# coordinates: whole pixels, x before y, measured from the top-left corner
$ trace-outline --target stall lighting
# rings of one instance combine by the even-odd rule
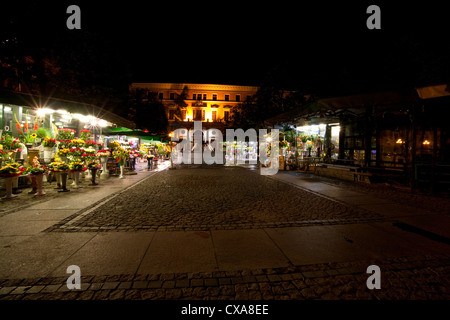
[[[102,127],[106,127],[108,125],[107,121],[103,120],[100,120],[98,123],[99,126]]]
[[[4,109],[4,111],[12,111],[12,108],[7,106],[5,106]]]
[[[430,145],[430,142],[428,140],[424,140],[423,143],[423,145]]]
[[[47,114],[50,114],[54,113],[54,110],[47,108],[38,108],[36,112],[37,116],[42,117],[43,117]]]
[[[395,142],[398,144],[402,144],[403,142],[401,138],[400,138]]]
[[[67,111],[63,109],[60,109],[56,111],[57,113],[62,114],[67,114],[68,112]]]

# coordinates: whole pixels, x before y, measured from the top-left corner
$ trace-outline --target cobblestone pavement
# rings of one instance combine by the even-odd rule
[[[393,257],[380,259],[300,265],[281,268],[268,268],[228,271],[185,273],[131,274],[94,276],[82,276],[80,290],[69,290],[66,285],[66,278],[0,279],[0,300],[235,300],[406,300],[450,300],[450,254]],[[387,221],[384,216],[317,195],[276,180],[266,178],[242,168],[192,166],[188,169],[168,170],[159,173],[94,208],[79,212],[46,230],[46,232],[112,232],[117,231],[140,232],[160,230],[208,230],[274,228],[325,224],[370,223],[376,221]],[[381,290],[369,290],[366,285],[367,277],[367,267],[372,264],[378,265],[382,269]],[[408,201],[408,195],[395,194],[390,190],[391,196]],[[416,201],[427,207],[426,199],[417,196]],[[350,183],[343,187],[354,188]]]
[[[82,277],[80,290],[69,290],[66,285],[66,278],[54,278],[11,280],[0,281],[0,300],[147,300],[198,300],[308,300],[312,299],[335,300],[450,300],[449,276],[450,270],[450,257],[417,256],[413,257],[339,263],[330,263],[282,268],[261,269],[204,273],[174,273],[100,276]],[[378,265],[383,271],[380,290],[368,290],[366,284],[368,276],[365,269],[372,264]]]
[[[238,167],[210,167],[199,166],[183,170],[165,171],[147,180],[92,211],[73,223],[67,224],[75,217],[69,217],[58,225],[53,226],[49,231],[88,231],[183,230],[195,230],[199,231],[223,229],[249,229],[267,227],[286,227],[316,224],[334,224],[379,221],[384,218],[375,213],[361,209],[356,210],[349,206],[294,187],[285,183],[267,178]],[[210,170],[214,170],[213,176]]]

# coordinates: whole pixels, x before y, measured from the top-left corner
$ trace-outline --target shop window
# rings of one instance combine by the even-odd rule
[[[216,121],[217,117],[217,111],[212,111],[211,118],[212,116],[212,121]]]
[[[406,159],[406,152],[405,148],[406,136],[406,132],[403,131],[384,130],[380,132],[379,139],[379,148],[381,165],[387,167],[403,167],[405,163]]]
[[[224,119],[225,121],[229,121],[229,111],[224,111]]]

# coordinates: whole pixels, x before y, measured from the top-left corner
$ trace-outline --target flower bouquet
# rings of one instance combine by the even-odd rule
[[[97,146],[99,144],[94,141],[90,140],[85,140],[84,147],[89,148],[93,148]]]
[[[113,150],[120,148],[120,143],[116,141],[113,141],[108,144],[108,149]]]
[[[70,169],[69,165],[64,162],[56,162],[51,164],[52,171],[61,172],[66,172]]]
[[[57,137],[55,137],[59,140],[72,140],[76,131],[72,129],[66,128],[60,128],[59,130],[58,128]]]
[[[71,172],[79,172],[87,170],[83,162],[79,161],[74,161],[70,163],[69,168]]]
[[[63,148],[63,149],[58,150],[57,155],[60,157],[66,157],[70,155],[71,155],[71,150],[67,148]]]
[[[109,149],[101,149],[103,150],[99,150],[96,155],[99,157],[107,157],[111,156],[111,150]]]
[[[287,148],[289,145],[290,144],[286,141],[284,140],[279,142],[279,147],[282,148]]]
[[[85,141],[81,139],[75,139],[71,140],[71,141],[69,145],[70,148],[83,148],[85,144]]]
[[[7,178],[20,176],[24,171],[25,170],[20,164],[16,163],[9,163],[4,166],[0,168],[0,177]]]
[[[87,164],[87,169],[91,170],[100,169],[101,167],[101,166],[98,162],[94,161],[89,161]]]
[[[63,148],[69,148],[71,144],[71,141],[73,140],[69,140],[59,139],[61,140],[57,140],[58,148],[62,149]]]
[[[84,129],[86,130],[81,130],[80,133],[80,138],[81,140],[85,140],[86,141],[91,139],[91,132],[92,131]]]
[[[73,148],[69,150],[69,154],[75,158],[79,159],[79,158],[83,157],[82,156],[85,152],[85,150],[80,148]]]
[[[21,151],[22,151],[21,148],[22,146],[18,138],[14,138],[6,134],[7,135],[3,135],[0,140],[0,145],[1,145],[4,147],[1,149],[6,150],[10,150],[14,152]]]
[[[25,173],[33,175],[47,174],[48,172],[48,168],[45,168],[47,167],[41,165],[38,158],[35,156],[33,159],[33,165],[25,170]]]
[[[56,145],[56,139],[52,139],[48,137],[46,137],[43,142],[43,144],[42,142],[43,147],[47,147],[52,148]]]
[[[91,152],[86,152],[81,155],[81,157],[86,161],[91,161],[95,159],[96,158],[96,154]]]

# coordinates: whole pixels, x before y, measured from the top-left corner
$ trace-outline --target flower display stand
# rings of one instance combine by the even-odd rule
[[[93,182],[89,185],[98,185],[97,181],[96,183],[96,178],[98,169],[91,169],[89,170],[91,174],[91,180]]]
[[[77,189],[82,188],[80,185],[80,177],[81,171],[72,171],[73,179],[73,181],[72,186]]]
[[[124,165],[120,165],[120,174],[119,178],[122,179],[124,179]]]
[[[61,177],[62,189],[60,190],[57,191],[59,192],[67,192],[71,191],[66,188],[66,187],[68,172],[61,172],[60,175],[61,173]]]
[[[108,179],[109,177],[109,172],[107,168],[107,166],[108,158],[103,156],[101,158],[100,156],[101,169],[102,171],[100,177],[101,181],[103,179]]]
[[[4,179],[5,179],[6,195],[2,198],[5,199],[11,199],[17,197],[17,195],[12,194],[13,188],[12,186],[13,182],[13,178],[14,180],[15,176],[5,176]]]
[[[35,179],[37,188],[35,195],[36,196],[41,196],[46,194],[43,190],[43,178],[44,174],[37,174],[39,175],[35,175]]]
[[[57,182],[57,187],[54,189],[60,189],[62,188],[61,173],[59,172],[53,171],[54,175],[55,173],[56,184]]]

